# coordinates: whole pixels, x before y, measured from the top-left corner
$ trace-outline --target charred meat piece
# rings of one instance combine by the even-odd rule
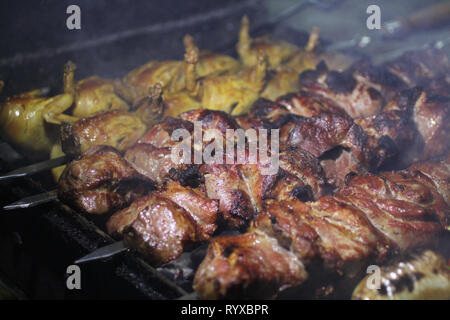
[[[262,232],[256,231],[237,236],[220,237],[212,240],[208,249],[206,257],[198,269],[194,281],[194,288],[204,298],[210,299],[231,298],[265,298],[274,296],[280,291],[286,288],[300,284],[306,279],[307,275],[303,265],[294,254],[281,247],[275,239],[268,236]]]
[[[107,223],[108,232],[117,237],[122,237],[134,248],[140,252],[153,263],[157,265],[166,263],[179,257],[188,244],[209,239],[216,229],[217,225],[216,221],[218,210],[217,201],[209,199],[199,191],[188,187],[183,187],[179,183],[169,181],[160,191],[154,192],[135,201],[127,208],[115,213]]]
[[[154,181],[159,184],[162,184],[171,171],[181,169],[182,164],[175,163],[172,161],[170,148],[158,148],[148,144],[137,144],[127,150],[124,157],[135,170],[149,179]]]
[[[216,129],[225,134],[227,129],[235,129],[239,128],[234,118],[224,112],[205,109],[196,110],[188,111],[184,113],[180,114],[180,118],[184,120],[192,123],[199,122],[202,130],[211,129]]]
[[[450,98],[447,91],[447,97],[431,95],[422,90],[414,105],[414,109],[413,118],[421,137],[422,143],[420,150],[420,154],[419,158],[423,160],[442,155],[450,150]]]
[[[319,198],[328,192],[328,186],[324,171],[317,158],[310,153],[302,149],[293,147],[289,147],[280,151],[279,160],[280,171],[278,172],[277,181],[273,190],[282,191],[284,195],[289,194],[289,198],[293,199],[297,199],[303,202],[312,201]],[[292,188],[290,188],[288,184],[284,184],[287,179],[294,183],[291,184]],[[274,199],[279,199],[276,192],[272,194]]]
[[[350,72],[358,82],[364,83],[368,86],[380,92],[386,101],[391,101],[400,91],[408,89],[410,86],[395,74],[390,71],[386,66],[374,65],[369,61],[364,59],[355,63],[349,68],[348,72]]]
[[[204,175],[206,191],[209,198],[219,200],[219,209],[225,222],[231,227],[240,228],[244,227],[253,217],[256,211],[252,204],[252,200],[249,194],[249,190],[245,182],[242,178],[240,170],[237,165],[218,164],[205,164],[200,168],[200,172]]]
[[[267,210],[256,218],[252,228],[261,228],[276,238],[281,242],[289,245],[289,249],[305,262],[320,257],[327,268],[337,270],[355,268],[355,261],[358,267],[367,259],[372,256],[377,246],[377,237],[373,228],[362,212],[353,206],[338,202],[332,196],[325,196],[317,201],[310,203],[304,203],[297,201],[272,202],[267,206]]]
[[[201,232],[202,237],[206,239],[213,234],[217,227],[217,216],[219,209],[218,201],[210,199],[198,188],[183,187],[179,182],[169,180],[162,191],[160,192],[161,196],[172,201],[187,211],[196,223]]]
[[[64,124],[61,128],[61,140],[64,153],[74,156],[80,155],[94,145],[108,145],[122,151],[133,145],[146,131],[146,126],[137,115],[124,111],[113,110],[91,117],[82,119],[72,124]]]
[[[280,97],[275,101],[280,104],[286,108],[290,113],[309,118],[310,117],[316,116],[324,112],[328,112],[336,114],[345,115],[346,111],[334,101],[321,95],[311,91],[300,90],[300,91],[294,93],[290,93]]]
[[[252,128],[257,129],[264,129],[279,128],[285,121],[289,120],[290,111],[285,107],[280,104],[264,98],[260,98],[253,104],[249,111],[247,115],[236,117],[236,120],[240,127],[244,129],[244,130]]]
[[[347,185],[332,196],[325,196],[314,202],[303,203],[297,200],[283,201],[267,201],[264,211],[258,214],[247,233],[237,236],[217,239],[210,244],[207,256],[198,270],[194,282],[194,287],[203,298],[219,298],[236,297],[236,293],[253,294],[249,291],[251,287],[259,297],[272,297],[285,287],[297,286],[305,280],[293,277],[285,278],[289,273],[285,270],[275,269],[268,275],[265,269],[252,268],[251,276],[242,271],[242,266],[253,266],[253,254],[259,254],[258,265],[271,266],[277,261],[290,260],[293,254],[299,262],[309,264],[314,261],[321,262],[327,268],[350,276],[356,274],[372,261],[382,261],[390,254],[435,244],[440,233],[448,227],[449,208],[436,187],[443,179],[442,173],[429,174],[439,177],[436,182],[412,166],[410,169],[396,172],[387,172],[377,176],[373,174],[355,175],[347,179]],[[255,234],[263,234],[284,249],[277,252],[283,257],[268,257],[259,252],[261,243],[252,240]],[[266,287],[268,291],[263,291],[257,286],[264,280],[283,279],[278,288]],[[238,260],[228,258],[242,250],[244,243],[246,250]],[[440,165],[446,165],[446,159]]]
[[[394,60],[386,63],[386,67],[394,74],[403,80],[409,87],[420,86],[426,87],[429,80],[433,78],[437,78],[441,75],[448,76],[450,69],[448,58],[444,51],[436,49],[423,49],[425,50],[408,51],[401,56]]]
[[[450,155],[448,155],[440,161],[433,161],[421,162],[414,164],[410,166],[409,170],[414,171],[418,171],[425,175],[432,180],[438,191],[442,196],[446,202],[449,207],[450,205],[450,182],[449,178],[450,174]]]
[[[228,163],[226,158],[220,163],[211,163],[202,165],[200,171],[204,176],[206,189],[208,197],[219,200],[220,211],[228,225],[240,228],[245,227],[255,214],[263,210],[265,199],[299,199],[303,201],[310,201],[325,194],[327,187],[324,173],[317,159],[307,152],[297,148],[289,148],[281,151],[278,158],[272,159],[267,163],[260,158],[257,162],[251,159],[247,148],[244,161]]]
[[[299,88],[301,90],[312,92],[323,96],[331,100],[345,111],[349,115],[353,118],[357,118],[370,116],[378,114],[381,110],[384,104],[384,100],[380,92],[369,86],[365,83],[356,79],[350,71],[339,72],[337,71],[329,71],[327,67],[324,63],[320,63],[315,70],[307,70],[300,75]]]
[[[315,156],[319,157],[333,148],[340,145],[348,132],[353,123],[352,119],[348,117],[333,113],[324,112],[310,118],[298,117],[294,117],[280,128],[280,142],[282,145],[299,147],[309,152]]]
[[[330,152],[330,154],[325,157],[321,158],[320,163],[325,173],[326,178],[329,184],[335,186],[339,187],[344,185],[346,178],[354,174],[366,173],[368,169],[364,164],[359,161],[351,151],[341,148],[336,148]]]
[[[198,241],[199,237],[195,222],[186,210],[169,200],[156,193],[152,193],[135,201],[127,208],[115,213],[109,220],[107,225],[109,233],[115,236],[123,236],[124,240],[133,248],[142,254],[151,263],[157,265],[163,264],[175,259],[180,256],[187,244]]]
[[[443,199],[429,179],[419,172],[400,171],[385,173],[379,176],[371,174],[353,177],[348,185],[339,191],[334,197],[339,201],[350,204],[361,210],[380,234],[391,247],[402,252],[415,247],[431,245],[437,240],[435,236],[447,226],[448,208]]]
[[[87,151],[82,157],[69,163],[63,173],[59,181],[58,196],[60,200],[74,208],[87,213],[101,215],[110,213],[127,205],[139,197],[155,189],[154,184],[136,171],[125,159],[123,159],[118,151],[111,147],[103,146],[95,146]]]
[[[146,144],[150,144],[154,146],[159,148],[166,147],[171,147],[177,144],[178,141],[172,141],[172,135],[175,130],[180,129],[186,130],[191,133],[192,133],[194,129],[194,125],[190,122],[185,120],[169,117],[168,117],[161,122],[155,125],[146,132],[138,141],[138,143]]]

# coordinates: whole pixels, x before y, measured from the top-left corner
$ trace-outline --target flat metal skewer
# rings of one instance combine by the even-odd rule
[[[130,250],[124,241],[119,241],[114,243],[100,248],[86,255],[79,259],[74,262],[75,264],[79,264],[91,261],[103,259],[113,256],[124,251]]]
[[[17,169],[7,173],[4,175],[0,176],[0,181],[10,180],[15,178],[28,176],[39,172],[57,167],[66,164],[70,159],[68,155],[56,158],[47,160]]]
[[[3,210],[8,210],[6,211],[12,210],[29,208],[57,200],[57,190],[53,190],[51,191],[32,196],[24,198],[16,202],[10,204],[3,207]]]

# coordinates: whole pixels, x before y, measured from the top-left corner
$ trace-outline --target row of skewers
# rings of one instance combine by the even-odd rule
[[[351,58],[340,54],[321,54],[317,51],[318,31],[314,29],[304,50],[286,42],[249,38],[248,20],[244,17],[237,47],[239,61],[224,55],[198,52],[191,37],[185,37],[185,61],[151,62],[133,71],[120,81],[90,78],[74,84],[74,64],[68,63],[65,68],[63,95],[48,99],[30,93],[7,100],[1,109],[2,129],[16,143],[46,151],[52,146],[54,157],[65,153],[73,159],[63,171],[58,183],[58,199],[84,214],[110,216],[106,226],[108,232],[139,252],[153,265],[161,265],[178,258],[188,245],[211,240],[207,255],[196,273],[194,288],[204,298],[255,297],[273,297],[281,290],[301,284],[307,277],[307,266],[317,260],[328,269],[348,274],[372,261],[382,261],[391,255],[433,245],[447,228],[450,201],[448,152],[449,148],[449,64],[446,56],[437,50],[413,52],[382,66],[374,66],[365,61],[350,64]],[[195,121],[201,123],[203,130],[215,128],[225,136],[227,129],[279,129],[279,171],[271,176],[262,174],[265,163],[250,163],[247,148],[244,163],[174,163],[169,156],[178,143],[170,139],[174,130],[181,128],[193,133]],[[403,157],[410,162],[444,156],[442,161],[420,162],[400,171],[373,174]],[[45,122],[61,125],[59,142],[50,141]],[[213,238],[222,229],[238,229],[247,231],[239,236]],[[234,158],[223,148],[217,159]],[[36,117],[23,116],[27,108]],[[203,148],[215,141],[203,139]]]

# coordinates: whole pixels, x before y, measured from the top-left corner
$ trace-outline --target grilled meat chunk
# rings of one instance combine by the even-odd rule
[[[93,146],[98,145],[108,145],[122,151],[132,146],[146,131],[146,126],[137,115],[124,111],[113,110],[91,117],[82,119],[72,124],[65,124],[61,126],[61,139],[63,151],[68,155],[77,156],[81,154]]]
[[[302,283],[306,279],[307,274],[302,263],[290,252],[280,246],[276,240],[259,231],[255,231],[241,235],[215,238],[211,242],[204,260],[198,268],[194,282],[194,288],[202,297],[210,299],[231,298],[240,298],[245,297],[251,299],[274,296],[277,292],[289,287]]]
[[[122,237],[134,248],[140,252],[152,262],[157,265],[166,263],[179,257],[188,244],[209,239],[216,229],[217,225],[216,221],[218,210],[218,205],[216,201],[207,198],[197,190],[182,186],[178,183],[169,181],[160,191],[154,192],[135,201],[127,208],[115,213],[107,223],[108,233],[118,237]]]
[[[211,235],[213,234],[217,227],[217,216],[219,209],[218,201],[210,199],[198,188],[183,187],[179,182],[169,180],[162,191],[160,192],[161,196],[172,201],[187,211],[196,223],[200,231],[201,238],[205,238],[205,241]]]
[[[436,49],[423,49],[425,50],[408,51],[401,56],[394,60],[386,63],[386,67],[394,74],[403,80],[409,87],[420,86],[428,87],[428,81],[433,78],[439,78],[441,75],[448,76],[450,69],[450,64],[447,56],[444,51]]]
[[[261,228],[268,231],[276,236],[280,234],[282,242],[291,239],[292,252],[305,261],[319,257],[328,269],[360,268],[364,261],[373,255],[374,250],[377,246],[377,238],[372,227],[361,211],[354,207],[339,202],[329,195],[311,203],[302,203],[298,201],[287,201],[279,203],[272,202],[261,216],[256,218],[253,228]],[[356,265],[345,265],[357,262]]]
[[[146,144],[150,144],[154,146],[159,148],[166,147],[171,147],[177,144],[177,141],[172,141],[172,135],[174,131],[178,129],[182,129],[186,130],[191,133],[192,133],[194,129],[194,125],[190,121],[169,117],[168,117],[161,122],[155,125],[146,132],[138,141],[138,143]]]
[[[427,176],[431,180],[432,180],[435,186],[446,202],[449,207],[450,205],[450,182],[449,178],[450,174],[450,154],[449,154],[440,161],[429,161],[416,163],[409,167],[409,171],[418,171]]]
[[[135,170],[149,179],[154,181],[159,184],[163,183],[166,177],[170,174],[171,170],[181,169],[182,164],[174,163],[171,158],[171,148],[158,148],[148,144],[137,144],[127,150],[124,157]]]
[[[58,190],[58,198],[65,203],[76,209],[86,213],[99,215],[108,214],[129,204],[136,199],[154,189],[154,184],[136,171],[132,167],[125,159],[123,159],[118,151],[111,147],[103,146],[95,146],[84,153],[82,157],[69,163],[63,172],[59,181]]]
[[[153,264],[158,265],[166,263],[179,257],[187,244],[195,242],[199,240],[198,234],[195,223],[190,215],[182,208],[173,202],[156,193],[152,193],[135,201],[127,208],[114,214],[109,220],[107,225],[109,233],[116,236],[123,236],[124,240],[133,248],[142,254]]]
[[[413,118],[421,137],[422,142],[420,150],[420,154],[419,158],[423,160],[442,155],[450,150],[450,98],[447,91],[447,97],[431,95],[424,91],[420,91],[420,94],[414,104]]]
[[[431,180],[421,173],[406,170],[397,172],[387,172],[377,176],[370,174],[353,177],[348,185],[335,194],[334,198],[339,201],[350,204],[361,210],[391,247],[402,252],[412,248],[430,245],[436,240],[436,235],[444,229],[448,224],[449,209],[442,197],[438,192]]]
[[[309,264],[313,261],[321,261],[326,268],[342,272],[350,276],[356,274],[372,261],[382,261],[390,254],[433,245],[438,240],[438,235],[448,227],[450,210],[436,186],[442,183],[444,173],[448,181],[448,158],[440,163],[446,171],[430,173],[428,177],[418,169],[428,170],[426,164],[396,172],[387,172],[377,176],[373,174],[355,175],[347,179],[347,185],[332,196],[325,196],[314,202],[303,203],[297,200],[281,201],[267,201],[263,212],[258,214],[247,233],[239,236],[215,239],[210,245],[207,256],[198,269],[194,282],[194,287],[203,298],[219,298],[236,297],[236,293],[245,293],[248,297],[250,288],[256,287],[258,297],[274,297],[280,288],[300,285],[303,280],[295,277],[284,278],[289,274],[286,270],[272,269],[269,275],[265,269],[253,268],[253,254],[259,254],[258,265],[271,266],[277,261],[285,261],[294,255],[299,262]],[[261,243],[253,241],[255,234],[262,235],[275,242],[284,249],[276,251],[282,256],[268,257],[259,252]],[[262,290],[257,286],[265,280],[269,282],[273,279],[283,279],[275,289],[267,285],[267,291]],[[242,266],[252,266],[252,274],[242,271]],[[245,243],[245,255],[238,257]],[[237,264],[235,259],[234,254],[238,255]]]
[[[202,165],[199,170],[204,176],[206,189],[208,197],[219,200],[220,210],[227,225],[239,228],[245,227],[255,214],[264,210],[264,199],[299,199],[303,201],[310,201],[323,195],[327,191],[327,186],[324,173],[317,160],[309,152],[296,148],[289,148],[281,151],[278,159],[273,160],[279,162],[279,167],[272,172],[269,168],[273,163],[266,163],[261,160],[255,162],[251,161],[247,148],[244,162],[239,162],[227,163],[225,158],[221,163],[211,163]]]
[[[309,152],[315,156],[319,157],[329,150],[341,144],[346,135],[353,123],[353,122],[349,117],[327,112],[328,113],[321,113],[316,116],[310,118],[298,117],[294,117],[280,128],[280,143],[283,145],[299,147]]]
[[[300,91],[294,93],[290,93],[280,97],[275,101],[284,106],[290,113],[298,115],[304,117],[312,117],[324,112],[328,112],[336,114],[345,115],[346,113],[343,108],[339,106],[336,102],[319,94],[309,91],[300,90]]]
[[[329,71],[325,63],[320,63],[315,70],[307,70],[300,75],[299,86],[301,90],[317,93],[333,101],[353,118],[372,116],[378,114],[381,110],[384,104],[384,100],[380,92],[369,86],[365,83],[356,79],[350,71],[339,72],[337,71]]]

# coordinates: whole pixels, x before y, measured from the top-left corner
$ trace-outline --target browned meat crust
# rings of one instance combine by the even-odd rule
[[[317,94],[331,100],[353,118],[366,117],[376,115],[381,111],[384,104],[384,100],[380,92],[368,85],[363,81],[359,81],[355,78],[350,70],[342,72],[328,70],[326,63],[320,63],[315,70],[307,70],[300,75],[299,84],[299,89]]]
[[[301,283],[306,279],[307,275],[302,263],[291,253],[280,246],[276,240],[259,231],[256,231],[237,236],[222,237],[214,239],[210,245],[205,259],[198,269],[194,286],[195,290],[202,293],[203,297],[208,299],[231,298],[250,298],[269,297],[274,295],[279,291],[297,284]]]
[[[356,270],[360,270],[371,261],[383,260],[388,254],[407,251],[413,248],[431,246],[435,243],[439,234],[449,226],[450,209],[443,196],[448,196],[445,180],[448,188],[448,157],[439,163],[441,170],[430,172],[429,166],[437,163],[423,163],[398,172],[388,172],[378,175],[371,174],[355,175],[346,180],[347,185],[341,189],[333,196],[325,196],[314,202],[303,203],[297,200],[281,201],[267,201],[264,210],[255,219],[246,234],[233,237],[212,239],[207,255],[197,271],[194,281],[194,287],[203,298],[219,298],[236,297],[236,292],[263,298],[267,298],[277,294],[281,288],[299,285],[303,280],[290,273],[288,267],[273,270],[269,275],[261,265],[270,266],[292,259],[292,253],[301,262],[307,264],[319,260],[329,269],[350,274]],[[259,253],[267,249],[262,241],[253,241],[253,237],[262,233],[284,249],[276,251],[282,256],[260,256],[258,264],[253,263],[252,251]],[[278,286],[267,286],[267,291],[262,290],[249,292],[249,288],[260,288],[262,284],[272,283],[275,278]],[[444,195],[438,192],[444,188]],[[245,254],[239,255],[245,249]]]
[[[59,199],[72,207],[84,212],[91,214],[108,214],[127,205],[137,198],[145,194],[154,189],[154,184],[146,179],[135,170],[131,166],[128,162],[123,159],[118,151],[111,147],[103,146],[95,146],[87,151],[80,159],[75,160],[68,164],[59,181],[58,192]]]
[[[138,251],[152,263],[158,265],[168,262],[180,256],[184,249],[185,245],[197,241],[198,237],[195,223],[187,212],[172,201],[161,197],[161,195],[153,193],[135,201],[127,208],[114,214],[108,222],[108,233],[118,236],[123,236],[125,240],[130,246]]]
[[[151,262],[157,265],[166,263],[179,257],[188,244],[209,239],[217,227],[218,203],[214,200],[209,199],[197,190],[182,186],[177,182],[169,181],[167,185],[163,187],[161,191],[154,192],[135,201],[127,208],[115,213],[107,223],[108,232],[117,237],[123,237],[131,247],[139,251]]]

